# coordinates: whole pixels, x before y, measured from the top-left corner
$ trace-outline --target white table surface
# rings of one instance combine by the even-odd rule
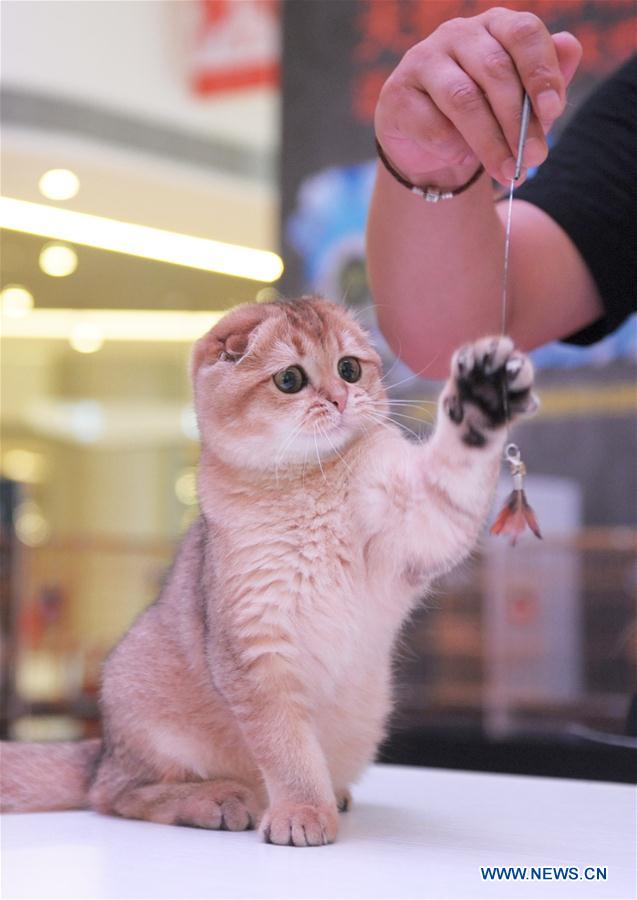
[[[322,848],[279,847],[260,843],[256,832],[230,833],[130,821],[83,812],[2,815],[1,820],[2,898],[33,898],[442,898],[636,898],[636,788],[602,783],[376,765],[354,790],[354,808],[342,816],[338,843]],[[607,881],[482,881],[480,866],[605,866]]]

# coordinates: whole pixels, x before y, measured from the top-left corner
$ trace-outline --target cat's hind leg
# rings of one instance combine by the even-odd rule
[[[126,818],[141,819],[157,823],[183,825],[216,830],[242,831],[254,828],[258,817],[258,806],[253,792],[247,787],[237,782],[221,779],[217,781],[151,784],[123,791],[112,802],[112,813]]]
[[[228,776],[208,779],[190,778],[184,773],[159,772],[136,762],[133,756],[122,759],[121,750],[119,759],[108,755],[102,760],[89,793],[89,805],[99,813],[166,824],[177,824],[210,829],[240,831],[255,827],[264,806],[256,791],[246,783]]]

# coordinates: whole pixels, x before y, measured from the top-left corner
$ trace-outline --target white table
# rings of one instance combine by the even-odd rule
[[[13,898],[373,898],[579,898],[635,898],[636,789],[629,786],[600,783],[376,765],[354,791],[354,809],[341,816],[340,841],[329,847],[302,849],[261,844],[255,832],[217,832],[109,818],[88,812],[6,815],[1,818],[2,898]],[[565,880],[483,881],[480,866],[589,867],[607,867],[606,881]]]

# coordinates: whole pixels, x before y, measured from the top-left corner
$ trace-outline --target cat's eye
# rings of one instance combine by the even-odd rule
[[[362,370],[359,360],[354,357],[343,357],[338,364],[338,372],[341,377],[344,380],[350,383],[356,382],[361,378]]]
[[[283,392],[289,394],[297,393],[308,383],[308,379],[304,370],[299,366],[291,366],[273,375],[273,380],[278,389]]]

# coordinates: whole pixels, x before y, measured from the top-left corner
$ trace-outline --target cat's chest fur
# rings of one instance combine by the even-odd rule
[[[226,516],[219,533],[225,550],[219,560],[219,573],[231,593],[235,586],[246,588],[251,582],[260,584],[259,594],[267,591],[269,602],[282,608],[301,610],[301,606],[316,611],[323,605],[329,605],[331,595],[337,592],[343,601],[343,592],[364,588],[365,572],[362,555],[362,541],[349,487],[345,484],[315,483],[308,489],[284,490],[249,499],[249,510],[242,503],[237,507],[235,516]]]
[[[361,654],[371,654],[376,649],[389,650],[394,623],[384,621],[387,615],[378,600],[379,584],[370,584],[365,554],[366,536],[356,483],[348,472],[328,468],[324,475],[312,476],[306,483],[277,485],[258,496],[248,491],[217,499],[210,507],[218,516],[215,556],[216,583],[223,614],[229,616],[238,633],[260,646],[269,639],[274,651],[303,661],[304,672],[324,683],[327,674],[332,685],[354,676],[348,670],[357,665],[361,677]]]

